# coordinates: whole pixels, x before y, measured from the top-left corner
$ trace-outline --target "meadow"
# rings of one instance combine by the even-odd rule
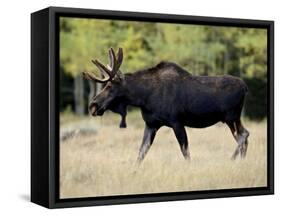
[[[60,118],[61,137],[68,131],[70,135],[61,139],[60,145],[60,198],[69,198],[135,194],[186,191],[256,187],[267,186],[267,141],[266,120],[259,122],[244,120],[244,125],[250,132],[248,152],[244,160],[238,159],[234,161],[230,159],[237,145],[229,129],[225,124],[219,123],[209,128],[199,129],[186,128],[188,136],[191,156],[191,161],[184,160],[173,132],[170,128],[162,127],[158,132],[153,144],[141,165],[137,165],[138,150],[142,140],[144,125],[140,112],[136,110],[129,113],[127,117],[127,129],[119,129],[119,116],[110,112],[101,117],[93,117],[87,116],[81,117],[71,114],[63,113]]]

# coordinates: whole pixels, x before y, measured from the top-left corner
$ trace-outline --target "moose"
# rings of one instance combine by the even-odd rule
[[[242,79],[230,75],[214,76],[199,76],[193,75],[175,63],[163,61],[153,67],[131,73],[123,74],[120,69],[123,59],[123,50],[119,47],[117,56],[112,48],[109,49],[109,65],[105,66],[99,60],[91,60],[100,71],[103,77],[97,77],[93,73],[83,72],[83,76],[89,80],[106,84],[101,92],[94,97],[89,103],[89,111],[92,116],[102,116],[106,110],[112,110],[121,115],[123,120],[126,118],[126,109],[128,105],[139,107],[145,124],[144,133],[137,160],[139,163],[143,160],[151,145],[159,128],[166,126],[172,128],[179,144],[182,153],[185,159],[190,159],[187,135],[185,130],[185,126],[195,128],[203,128],[211,126],[219,122],[226,123],[238,145],[232,155],[232,159],[236,159],[239,154],[242,159],[246,156],[248,143],[249,132],[246,130],[241,121],[241,114],[246,94],[248,90],[247,86]]]

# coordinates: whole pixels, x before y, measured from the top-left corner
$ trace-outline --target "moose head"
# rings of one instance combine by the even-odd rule
[[[101,116],[106,110],[110,108],[112,102],[123,95],[125,91],[125,87],[124,82],[125,84],[124,76],[119,69],[122,63],[123,59],[123,53],[122,48],[119,48],[117,54],[117,58],[114,51],[111,47],[109,50],[109,65],[105,66],[97,60],[92,60],[92,63],[101,71],[102,78],[97,77],[93,74],[88,73],[83,71],[83,76],[87,79],[93,81],[105,84],[104,88],[102,90],[99,94],[92,98],[89,104],[89,111],[93,116],[97,116],[97,115]]]

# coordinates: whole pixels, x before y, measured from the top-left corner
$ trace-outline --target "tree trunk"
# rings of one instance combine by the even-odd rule
[[[96,83],[96,95],[99,94],[102,89],[102,84],[100,83]]]
[[[88,103],[91,101],[96,94],[96,84],[95,86],[96,83],[92,81],[89,80],[88,83],[89,81],[89,88],[90,90],[88,98]]]
[[[84,86],[83,79],[81,75],[79,75],[74,78],[74,95],[75,109],[75,113],[79,115],[83,115],[84,113]]]

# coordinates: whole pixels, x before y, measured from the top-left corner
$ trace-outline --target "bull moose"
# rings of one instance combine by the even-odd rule
[[[110,47],[109,52],[110,65],[106,66],[101,63],[97,60],[92,60],[103,75],[101,79],[91,73],[83,72],[83,76],[89,80],[106,84],[99,94],[92,98],[89,104],[89,112],[94,116],[101,116],[106,110],[110,109],[120,114],[125,118],[127,105],[135,106],[141,109],[142,117],[145,122],[145,128],[142,143],[139,150],[138,161],[141,162],[144,158],[150,147],[159,128],[165,126],[172,128],[179,144],[182,153],[185,159],[190,159],[190,154],[188,146],[188,141],[185,126],[196,128],[203,128],[211,126],[219,122],[226,123],[238,145],[232,155],[232,159],[236,159],[239,153],[242,159],[246,156],[249,132],[244,127],[241,122],[241,113],[248,88],[240,78],[229,75],[217,76],[196,76],[191,74],[175,63],[163,61],[151,68],[131,73],[124,74],[119,70],[123,60],[123,53],[122,48],[119,48],[116,56],[114,50]]]

